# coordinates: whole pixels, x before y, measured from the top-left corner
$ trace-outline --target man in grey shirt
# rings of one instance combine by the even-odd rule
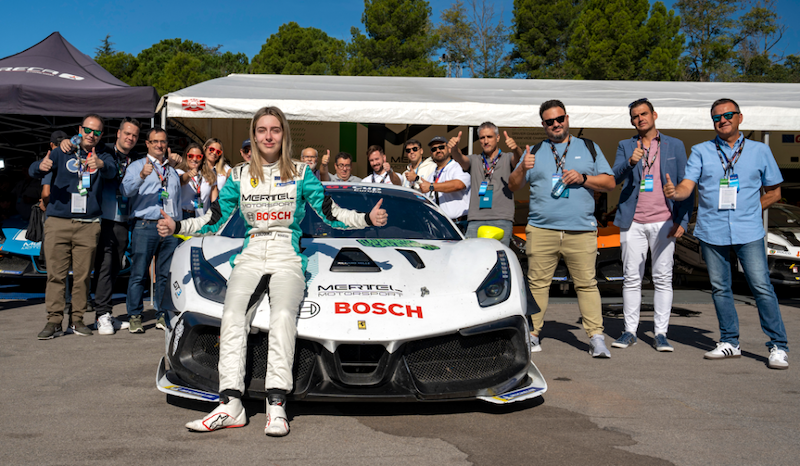
[[[321,181],[346,182],[362,182],[361,178],[352,175],[352,155],[346,152],[341,152],[336,155],[335,164],[336,174],[328,174],[327,171],[323,172],[321,170]]]
[[[470,194],[470,204],[468,214],[467,238],[475,238],[479,227],[486,225],[501,228],[504,232],[502,243],[508,247],[512,233],[514,213],[513,194],[508,185],[510,175],[520,160],[523,150],[507,138],[507,142],[514,152],[504,153],[499,150],[500,135],[497,126],[490,122],[485,122],[478,127],[478,137],[483,149],[482,154],[463,155],[458,148],[461,136],[461,131],[457,137],[451,138],[448,144],[450,155],[471,177]]]

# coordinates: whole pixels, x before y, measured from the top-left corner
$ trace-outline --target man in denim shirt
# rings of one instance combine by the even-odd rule
[[[770,281],[764,242],[762,211],[780,199],[782,176],[768,145],[745,139],[738,129],[744,118],[737,103],[730,99],[718,99],[712,106],[711,114],[717,138],[694,146],[686,167],[684,179],[675,187],[668,176],[663,190],[667,198],[678,201],[688,198],[697,184],[699,191],[699,202],[695,235],[700,241],[703,257],[708,267],[713,299],[720,327],[720,341],[714,350],[705,353],[705,359],[718,359],[740,357],[738,318],[734,304],[731,286],[731,250],[735,251],[756,301],[762,329],[769,339],[766,345],[770,350],[768,366],[774,369],[788,369],[787,338],[776,295]]]
[[[180,240],[172,235],[162,239],[157,232],[157,221],[162,217],[161,210],[176,220],[180,220],[181,190],[179,175],[171,165],[177,161],[168,154],[167,133],[162,128],[153,128],[148,132],[146,142],[148,150],[147,156],[130,164],[122,181],[121,194],[130,198],[131,208],[130,216],[133,220],[133,228],[131,238],[132,262],[126,302],[130,325],[129,333],[144,333],[142,322],[144,280],[151,261],[156,256],[154,299],[157,314],[156,327],[163,329],[167,326],[163,311],[162,299],[167,293],[169,268],[174,251]]]

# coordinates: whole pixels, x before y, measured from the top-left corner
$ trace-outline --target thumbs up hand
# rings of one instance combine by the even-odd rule
[[[525,151],[523,157],[522,164],[525,171],[529,170],[533,168],[535,163],[535,154],[530,152],[530,146],[526,145]]]
[[[458,145],[462,136],[462,132],[460,131],[459,130],[458,136],[452,138],[447,142],[448,153],[452,153],[454,150],[458,150]]]
[[[50,157],[50,151],[48,151],[44,159],[40,162],[39,169],[42,172],[48,172],[52,169],[53,163],[53,162]]]
[[[508,146],[511,151],[515,151],[518,147],[514,139],[508,136],[507,131],[504,131],[505,141],[506,145]]]
[[[153,171],[153,166],[152,162],[149,157],[150,156],[146,156],[146,160],[144,165],[140,173],[140,177],[145,180]]]
[[[91,153],[87,156],[87,164],[90,170],[91,171],[95,171],[103,168],[105,164],[101,158],[97,157],[95,149],[93,148]]]
[[[644,154],[642,147],[641,139],[640,138],[637,142],[637,148],[635,149],[634,150],[629,162],[631,166],[634,166],[640,161]]]
[[[167,237],[174,234],[176,228],[176,224],[174,220],[166,214],[164,210],[161,208],[162,219],[158,219],[157,228],[158,232],[161,237]]]
[[[673,200],[676,192],[674,184],[672,182],[669,174],[666,174],[666,182],[663,187],[663,191],[666,198]]]
[[[369,215],[371,221],[374,226],[385,226],[388,219],[388,215],[385,210],[381,208],[382,203],[384,199],[380,199],[376,204],[371,211]]]

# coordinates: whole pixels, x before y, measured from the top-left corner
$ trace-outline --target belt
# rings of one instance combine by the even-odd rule
[[[160,219],[154,219],[134,218],[132,222],[137,223],[141,222],[147,224],[153,223],[157,223]]]
[[[291,240],[292,236],[291,234],[279,232],[264,232],[262,233],[256,233],[249,235],[250,239],[259,238],[270,239],[274,239]]]

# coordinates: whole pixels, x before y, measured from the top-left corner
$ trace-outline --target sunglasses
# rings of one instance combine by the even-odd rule
[[[414,146],[416,147],[411,147],[405,148],[405,152],[408,153],[416,152],[420,150],[420,147],[418,147]]]
[[[637,100],[636,100],[631,103],[628,105],[629,109],[631,109],[642,104],[649,102],[648,98],[642,98]]]
[[[84,127],[83,126],[83,130],[86,135],[90,135],[90,134],[94,133],[95,136],[100,137],[102,134],[102,130],[94,130],[90,128]]]
[[[553,125],[555,122],[562,123],[565,121],[566,115],[562,115],[560,116],[555,118],[543,120],[543,121],[548,127]]]
[[[336,167],[343,170],[346,169],[350,169],[351,167],[351,165],[347,164],[336,164]]]
[[[730,112],[726,112],[722,114],[720,114],[712,115],[712,120],[716,123],[720,122],[723,117],[727,120],[732,120],[733,116],[741,113],[737,111],[732,111]]]
[[[248,148],[242,149],[242,152],[247,153],[251,153],[251,147],[246,147]]]
[[[220,149],[217,149],[213,147],[209,147],[208,146],[207,151],[212,154],[216,154],[221,156],[223,153],[224,152]]]
[[[202,160],[203,156],[202,154],[188,154],[187,157],[190,160]]]
[[[432,152],[443,151],[447,147],[444,145],[438,145],[436,146],[432,146],[431,149]]]

